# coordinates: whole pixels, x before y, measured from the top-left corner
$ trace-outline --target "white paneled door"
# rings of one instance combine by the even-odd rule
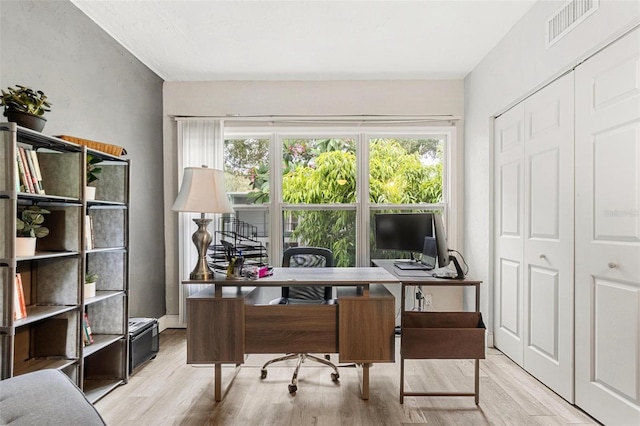
[[[573,72],[557,80],[525,101],[524,228],[524,331],[524,344],[523,365],[525,369],[568,401],[573,402],[574,398],[574,256],[574,82]]]
[[[523,255],[523,214],[524,168],[523,164],[524,144],[524,103],[520,103],[496,119],[494,137],[495,166],[494,187],[495,204],[494,273],[495,278],[494,301],[495,310],[494,345],[514,361],[522,366],[523,360],[523,341],[524,337],[523,326]]]
[[[587,61],[576,69],[576,366],[576,404],[606,425],[640,425],[640,30],[636,29]]]
[[[573,75],[570,73],[557,80],[496,119],[495,126],[496,155],[495,198],[495,249],[495,321],[494,340],[495,346],[552,389],[569,401],[573,402],[574,366],[573,362],[574,280],[573,272],[574,214],[574,140]]]

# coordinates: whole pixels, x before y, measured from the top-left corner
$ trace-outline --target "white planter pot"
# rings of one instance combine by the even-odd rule
[[[90,201],[95,200],[96,192],[96,187],[86,186],[85,189],[85,195],[84,193],[85,200]]]
[[[84,286],[84,300],[95,297],[96,293],[96,282],[92,282],[94,283],[85,283]]]
[[[36,242],[36,237],[17,237],[15,241],[16,249],[16,257],[32,256],[35,254]]]

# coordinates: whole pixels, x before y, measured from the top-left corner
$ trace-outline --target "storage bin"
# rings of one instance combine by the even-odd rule
[[[159,351],[159,340],[158,323],[157,319],[151,318],[129,318],[129,375],[139,366],[148,360],[154,359]]]
[[[485,326],[480,312],[403,312],[402,327],[401,350],[403,359],[485,359]]]

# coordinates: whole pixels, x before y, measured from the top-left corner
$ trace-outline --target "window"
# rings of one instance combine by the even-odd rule
[[[283,251],[289,246],[310,245],[330,248],[334,252],[337,266],[367,265],[370,259],[399,255],[376,251],[373,230],[373,214],[380,212],[441,211],[446,217],[451,197],[447,176],[448,165],[447,160],[455,134],[454,127],[413,130],[409,133],[401,128],[377,133],[338,131],[297,128],[270,129],[272,133],[254,133],[234,127],[232,131],[226,131],[224,160],[228,191],[235,207],[237,219],[248,222],[255,226],[268,249],[270,262],[278,266]]]
[[[444,142],[444,136],[435,136],[428,139],[408,138],[371,138],[369,145],[369,194],[371,203],[388,204],[403,204],[438,203],[442,201],[442,174]]]

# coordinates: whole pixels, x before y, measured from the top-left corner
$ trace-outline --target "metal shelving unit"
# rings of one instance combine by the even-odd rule
[[[129,161],[8,123],[0,123],[0,227],[2,233],[0,247],[0,380],[46,368],[59,369],[69,376],[86,394],[90,401],[94,402],[116,386],[128,382],[128,303],[129,281],[128,257],[129,235]],[[44,225],[51,229],[49,236],[37,240],[36,255],[21,257],[15,256],[15,232],[18,209],[30,205],[42,206],[53,213],[46,215]],[[17,168],[16,156],[20,146],[36,151],[42,174],[46,195],[21,192],[16,184]],[[84,199],[86,159],[88,153],[101,159],[103,172],[97,182],[97,202]],[[14,320],[14,283],[17,272],[22,276],[27,312],[26,318]],[[95,297],[84,301],[84,277],[88,268],[102,276]],[[84,347],[82,315],[87,312],[94,337],[94,344]],[[87,248],[86,236],[89,220],[93,225],[95,249]]]

